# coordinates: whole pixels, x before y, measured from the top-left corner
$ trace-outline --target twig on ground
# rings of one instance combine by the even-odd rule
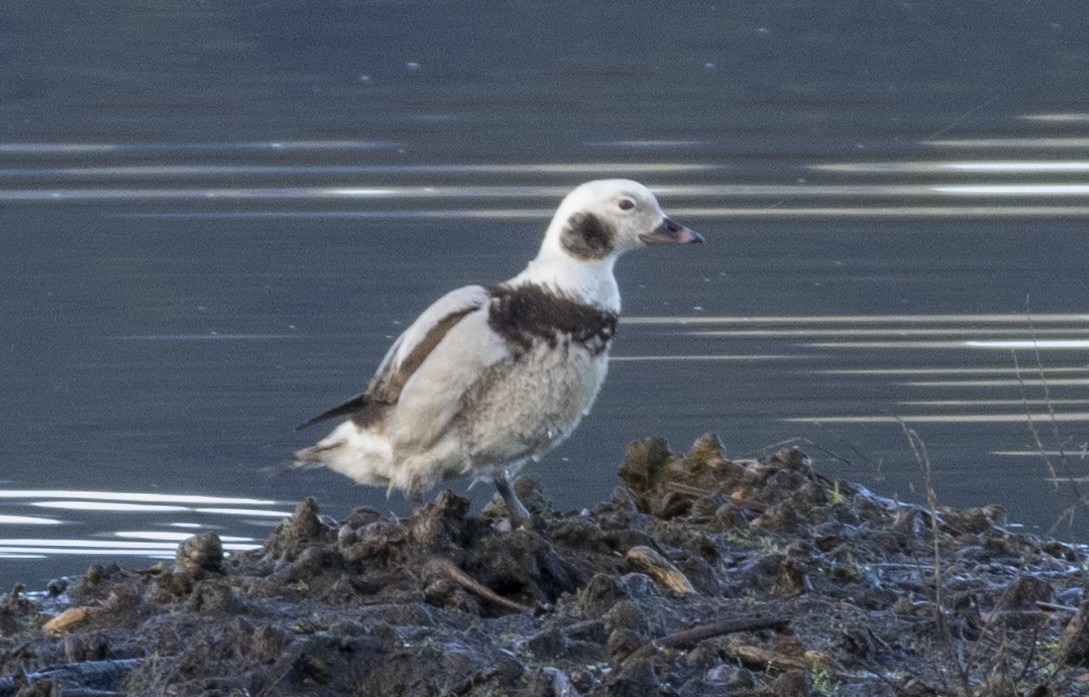
[[[719,492],[672,481],[667,481],[662,484],[665,489],[682,494],[702,498],[710,498],[719,494],[727,495],[725,492]],[[731,502],[739,507],[747,509],[758,513],[762,513],[768,509],[768,504],[763,503],[742,498],[735,493],[728,495]]]
[[[624,658],[622,662],[634,658],[646,656],[662,649],[677,649],[690,648],[707,639],[727,634],[758,629],[781,629],[789,625],[789,615],[784,613],[776,615],[758,614],[730,618],[696,626],[666,635],[642,645]]]
[[[47,635],[58,636],[89,620],[94,619],[104,613],[102,608],[90,606],[79,606],[67,610],[45,623],[42,627],[42,631]]]
[[[753,645],[740,645],[729,648],[727,652],[731,657],[748,664],[757,666],[764,670],[791,668],[807,671],[817,668],[824,670],[829,677],[836,680],[857,679],[857,675],[850,674],[837,667],[829,658],[816,652],[808,651],[801,655],[795,655],[785,654]]]
[[[467,590],[492,603],[518,613],[529,612],[531,608],[503,597],[473,579],[449,560],[441,557],[436,557],[431,560],[434,565],[442,570],[454,581]]]
[[[639,545],[631,548],[626,552],[624,558],[631,568],[646,574],[659,586],[676,592],[685,594],[696,593],[695,589],[687,577],[674,565],[650,547]]]

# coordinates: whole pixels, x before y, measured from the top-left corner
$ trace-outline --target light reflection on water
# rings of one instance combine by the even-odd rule
[[[245,527],[247,519],[267,520],[288,518],[291,514],[290,509],[272,510],[266,506],[285,505],[278,501],[247,498],[131,492],[61,490],[26,490],[0,489],[0,498],[12,502],[6,507],[18,510],[18,505],[77,513],[70,520],[23,515],[0,515],[0,525],[21,526],[56,526],[57,535],[48,537],[36,536],[0,538],[0,559],[40,559],[70,556],[88,557],[137,557],[151,559],[173,559],[179,543],[205,530],[223,531],[220,524],[172,520],[177,517],[200,518],[204,515],[231,516],[231,528]],[[256,537],[219,534],[225,551],[244,551],[261,547]],[[188,533],[159,530],[109,530],[109,525],[126,525],[130,517],[125,514],[138,514],[138,523],[187,528]],[[63,537],[58,534],[84,527],[90,523],[97,529],[80,537]],[[81,520],[87,512],[116,515],[97,515],[91,520]]]
[[[34,516],[4,515],[0,515],[0,525],[58,525],[64,522],[59,520]]]
[[[1083,161],[979,161],[975,162],[888,162],[842,163],[813,165],[813,169],[819,171],[881,174],[966,172],[973,173],[1007,173],[1011,174],[1089,172],[1089,162]]]
[[[156,503],[201,504],[273,505],[278,501],[235,497],[235,498],[198,495],[161,494],[134,492],[55,490],[26,490],[0,489],[0,499],[62,498],[67,499],[81,499],[105,502],[122,501]]]
[[[114,202],[178,202],[206,200],[231,201],[299,201],[331,199],[419,200],[484,199],[559,199],[569,190],[568,186],[535,186],[351,187],[322,187],[140,188],[96,188],[0,189],[0,200],[11,203]],[[947,195],[986,200],[990,199],[1051,197],[1074,198],[1089,197],[1089,184],[1030,183],[1026,184],[936,184],[922,185],[900,184],[756,185],[659,185],[650,187],[656,194],[694,199],[702,198],[765,199],[832,199],[855,198],[864,199],[913,198],[925,201]],[[868,213],[880,215],[882,207],[868,203]],[[709,216],[717,208],[693,208]],[[827,213],[835,208],[822,207],[811,210]],[[963,214],[978,215],[979,211],[971,210]]]
[[[333,141],[97,144],[63,143],[0,144],[7,161],[0,171],[0,200],[33,211],[93,204],[112,217],[123,219],[237,220],[260,219],[474,221],[545,220],[573,182],[595,176],[644,177],[677,219],[696,219],[707,232],[721,228],[726,239],[738,219],[806,221],[806,234],[835,241],[840,229],[822,226],[827,220],[912,221],[894,232],[912,239],[936,220],[1016,220],[1027,227],[1037,220],[1089,220],[1089,158],[1089,139],[1059,134],[1027,137],[928,139],[909,155],[880,162],[816,156],[811,161],[733,162],[706,140],[600,140],[589,144],[616,157],[639,154],[619,161],[373,163],[402,146],[394,141]],[[823,314],[737,316],[656,308],[622,319],[625,335],[617,345],[610,385],[640,383],[647,369],[689,380],[724,386],[697,402],[675,392],[658,394],[662,405],[655,426],[668,417],[703,430],[734,423],[773,422],[819,426],[939,424],[969,429],[998,424],[1023,435],[1027,425],[1060,424],[1069,429],[1071,451],[991,446],[992,431],[970,442],[975,455],[1020,462],[1075,453],[1086,438],[1089,315],[1074,312],[849,314],[834,301]],[[0,558],[37,559],[69,556],[171,558],[179,540],[208,529],[221,534],[227,550],[253,549],[274,522],[290,515],[292,503],[273,499],[94,491],[0,489],[0,523],[12,536],[0,540]],[[306,336],[304,332],[182,331],[170,325],[161,332],[108,334],[113,346],[263,346]],[[1027,116],[1042,124],[1082,122],[1085,114]],[[239,458],[260,466],[283,454],[255,453],[248,442]],[[265,424],[230,424],[248,440],[263,438]],[[624,421],[642,409],[622,400],[615,414],[595,415]],[[851,268],[816,271],[821,283],[834,283]],[[669,154],[670,161],[649,161],[648,150]],[[918,273],[906,254],[900,274]],[[785,397],[772,388],[786,382],[795,384]],[[874,225],[867,233],[881,237],[889,226]],[[268,153],[300,157],[269,162]],[[744,297],[728,311],[746,311]],[[271,399],[294,400],[297,390]],[[786,255],[792,250],[772,247],[770,253]],[[64,518],[34,515],[44,509]],[[1062,159],[1045,157],[1062,147]],[[689,384],[666,386],[687,393]]]
[[[721,359],[741,360],[765,357],[736,352],[750,342],[772,340],[800,350],[799,354],[785,354],[779,358],[798,360],[803,352],[831,351],[812,374],[850,376],[863,380],[860,391],[887,395],[887,403],[875,411],[876,401],[836,402],[840,411],[783,415],[786,422],[822,424],[872,423],[1089,423],[1088,399],[1075,397],[1089,394],[1089,367],[1084,358],[1089,345],[1089,315],[1022,315],[848,316],[800,317],[627,317],[623,324],[665,330],[673,326],[675,336],[691,336],[722,347]],[[1011,357],[1009,366],[984,368],[965,360],[962,351],[1020,351],[1029,356],[1018,362]],[[1073,365],[1033,364],[1040,352],[1069,352]],[[612,361],[664,360],[668,355],[620,355]],[[840,367],[844,360],[886,364],[881,367]],[[1025,392],[1036,387],[1049,390],[1042,398]],[[898,379],[922,375],[947,376],[943,379]],[[974,395],[972,399],[949,399],[949,393]],[[713,360],[712,355],[682,357],[686,360]],[[843,413],[848,404],[866,413]],[[892,400],[890,390],[900,390],[902,398]],[[859,352],[884,352],[883,358]],[[1012,335],[1026,337],[1017,339],[997,338]],[[901,361],[908,363],[898,367],[889,364]],[[844,337],[856,340],[827,340]],[[983,379],[982,374],[999,376]]]
[[[1089,159],[942,159],[938,160],[834,161],[792,164],[807,175],[788,181],[759,181],[767,176],[725,159],[706,158],[698,151],[690,160],[596,162],[592,160],[557,162],[425,163],[293,163],[281,157],[315,152],[326,157],[346,157],[353,153],[396,151],[399,146],[391,141],[328,141],[167,144],[0,143],[0,152],[13,160],[0,171],[0,201],[33,205],[111,203],[137,206],[190,205],[191,211],[126,211],[127,215],[213,217],[288,217],[293,216],[510,219],[546,217],[551,209],[545,206],[493,205],[502,201],[550,203],[568,191],[572,177],[613,176],[650,177],[651,188],[661,196],[680,199],[670,207],[676,214],[699,218],[1010,218],[1089,217],[1089,183],[1068,179],[1089,172]],[[1089,138],[1039,136],[1028,138],[931,139],[921,144],[945,150],[973,150],[1002,147],[1046,150],[1060,145],[1072,150],[1089,148]],[[710,145],[705,141],[669,140],[596,142],[620,150]],[[230,163],[217,160],[238,153],[277,153],[276,162]],[[357,211],[292,209],[342,200],[364,204]],[[1045,114],[1026,117],[1046,124],[1083,120],[1082,114]],[[171,157],[181,154],[204,162],[124,162],[130,158]],[[1066,177],[1056,181],[1020,180],[1025,175]],[[204,210],[210,201],[243,210]],[[207,186],[209,178],[225,180],[222,186]],[[525,185],[526,178],[551,180]],[[975,181],[960,181],[969,174],[980,178]]]

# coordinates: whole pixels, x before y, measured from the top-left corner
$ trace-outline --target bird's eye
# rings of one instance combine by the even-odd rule
[[[618,206],[620,209],[625,211],[633,209],[635,206],[635,202],[627,198],[619,199]]]

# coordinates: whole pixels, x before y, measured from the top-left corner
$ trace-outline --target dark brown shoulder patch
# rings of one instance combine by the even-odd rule
[[[609,255],[614,250],[614,238],[615,232],[612,225],[591,213],[579,212],[571,216],[561,234],[560,241],[562,248],[577,259],[601,259]]]
[[[616,313],[577,301],[534,284],[526,284],[515,287],[501,285],[490,289],[489,326],[500,335],[518,353],[528,350],[535,340],[542,340],[554,347],[562,340],[581,345],[596,356],[607,348],[615,333],[617,318]]]

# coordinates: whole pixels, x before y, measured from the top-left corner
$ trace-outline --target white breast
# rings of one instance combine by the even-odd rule
[[[607,372],[607,351],[594,352],[577,343],[562,339],[553,346],[544,340],[538,340],[521,356],[494,365],[483,378],[478,388],[467,394],[463,405],[464,423],[462,434],[476,476],[490,476],[502,469],[517,470],[527,459],[537,459],[565,440],[594,403]]]

